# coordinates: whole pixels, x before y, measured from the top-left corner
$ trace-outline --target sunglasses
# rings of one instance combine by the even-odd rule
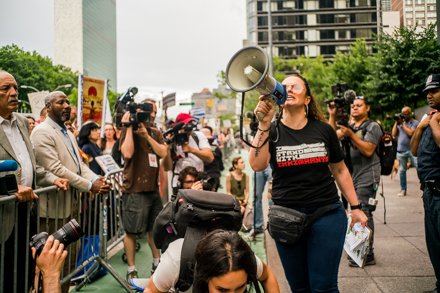
[[[188,181],[183,181],[183,183],[187,184],[191,184],[195,183],[195,180],[190,180]]]
[[[287,91],[291,90],[294,94],[298,94],[302,92],[304,89],[304,88],[301,84],[295,83],[288,83],[290,84],[286,84],[282,85],[286,88]]]

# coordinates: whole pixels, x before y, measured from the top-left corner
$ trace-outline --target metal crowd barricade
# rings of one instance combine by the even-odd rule
[[[30,223],[30,212],[32,203],[23,203],[19,204],[15,195],[9,196],[0,195],[0,285],[0,293],[19,292],[27,291],[29,287],[29,277],[31,266],[29,261],[30,255],[30,251],[28,248],[28,243],[23,239],[29,239],[30,233],[30,225],[25,223]]]
[[[77,242],[71,244],[67,247],[68,255],[63,270],[61,283],[63,287],[68,287],[73,279],[77,282],[76,290],[80,290],[84,285],[94,280],[98,274],[107,271],[116,279],[127,292],[131,292],[124,278],[118,275],[107,261],[107,253],[121,242],[125,234],[121,223],[121,196],[122,174],[120,169],[106,175],[113,187],[109,193],[93,195],[86,193],[81,193],[72,187],[67,191],[60,191],[54,186],[38,189],[34,191],[39,196],[38,200],[28,204],[25,214],[26,221],[19,225],[23,219],[19,219],[18,204],[15,196],[0,197],[0,293],[19,292],[26,292],[29,284],[29,268],[34,266],[28,259],[30,252],[28,239],[25,244],[22,249],[27,261],[20,262],[18,249],[14,249],[12,262],[9,250],[20,242],[19,236],[29,238],[39,231],[45,231],[52,234],[72,219],[75,218],[85,233]],[[13,284],[5,284],[4,276],[7,272],[9,280]],[[16,289],[23,283],[23,289]],[[36,227],[32,231],[31,227]],[[13,276],[11,280],[11,270]]]

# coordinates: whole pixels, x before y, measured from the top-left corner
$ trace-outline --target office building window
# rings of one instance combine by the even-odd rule
[[[317,23],[320,24],[324,24],[335,23],[335,15],[333,14],[324,14],[320,15],[317,15]]]
[[[334,0],[319,0],[319,8],[334,8]]]
[[[334,40],[335,38],[335,31],[333,30],[321,30],[320,33],[320,40],[327,40],[329,39]]]
[[[258,26],[267,26],[268,24],[268,20],[267,16],[259,16],[258,19]]]
[[[323,46],[320,46],[320,53],[324,55],[332,55],[336,54],[336,49],[334,45],[327,45]]]
[[[411,6],[412,6],[412,2],[413,4],[412,0],[406,0],[405,3],[406,5]]]
[[[258,42],[268,42],[268,33],[266,32],[258,32]]]

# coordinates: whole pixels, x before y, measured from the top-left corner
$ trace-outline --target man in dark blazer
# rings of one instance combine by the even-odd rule
[[[0,286],[4,286],[4,292],[12,292],[13,285],[14,251],[18,255],[17,265],[17,271],[20,272],[17,277],[17,292],[22,292],[26,291],[25,286],[29,287],[32,284],[24,278],[26,256],[30,257],[29,246],[29,237],[36,233],[36,206],[33,205],[33,200],[39,197],[32,190],[38,186],[48,186],[54,184],[60,189],[67,190],[68,184],[68,180],[60,178],[36,165],[35,157],[29,137],[28,123],[26,118],[18,113],[14,113],[18,107],[18,88],[16,80],[10,73],[0,70],[0,160],[13,160],[17,162],[18,166],[17,170],[9,172],[15,175],[17,183],[18,190],[15,194],[19,203],[16,210],[14,201],[3,208],[2,221],[4,224],[1,228],[0,239],[7,239],[5,242],[5,263],[4,282]],[[16,244],[14,237],[14,229],[18,229],[18,241]],[[28,268],[31,277],[32,265],[30,262]],[[16,226],[14,226],[14,220],[17,216],[18,221]],[[0,178],[8,174],[4,171],[0,176]],[[30,216],[29,223],[27,216],[29,210]],[[29,234],[27,234],[27,228],[29,228]]]

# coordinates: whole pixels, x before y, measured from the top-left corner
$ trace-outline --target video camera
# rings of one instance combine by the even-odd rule
[[[193,120],[185,124],[182,122],[176,123],[173,127],[166,130],[163,134],[165,141],[169,144],[182,145],[188,142],[189,142],[189,136],[192,130],[196,129],[197,125],[197,120]],[[172,133],[172,137],[170,139],[169,137]]]
[[[153,110],[153,105],[149,103],[140,103],[142,104],[135,103],[134,98],[138,91],[137,87],[129,87],[126,92],[119,97],[115,105],[115,119],[117,127],[125,126],[127,127],[131,125],[135,131],[137,129],[140,122],[150,122],[150,115]],[[130,121],[124,125],[121,121],[123,114],[128,111],[130,112]]]
[[[401,113],[396,113],[393,118],[396,122],[397,121],[401,120],[405,118],[403,114]]]
[[[207,174],[203,172],[199,172],[197,177],[196,180],[197,181],[201,181],[202,185],[202,189],[208,191],[215,191],[214,188],[216,182],[215,178],[207,176]]]
[[[52,234],[55,240],[59,240],[60,243],[64,244],[64,248],[65,247],[78,240],[84,233],[76,220],[72,219],[58,230]],[[49,236],[47,232],[41,232],[33,236],[32,237],[30,243],[30,247],[34,247],[38,256],[40,254]]]
[[[349,125],[350,107],[354,100],[356,96],[356,94],[353,90],[349,90],[347,84],[342,83],[337,83],[337,84],[331,86],[332,90],[332,94],[336,95],[333,99],[325,101],[328,104],[333,103],[336,107],[336,123],[340,125],[347,126]]]

